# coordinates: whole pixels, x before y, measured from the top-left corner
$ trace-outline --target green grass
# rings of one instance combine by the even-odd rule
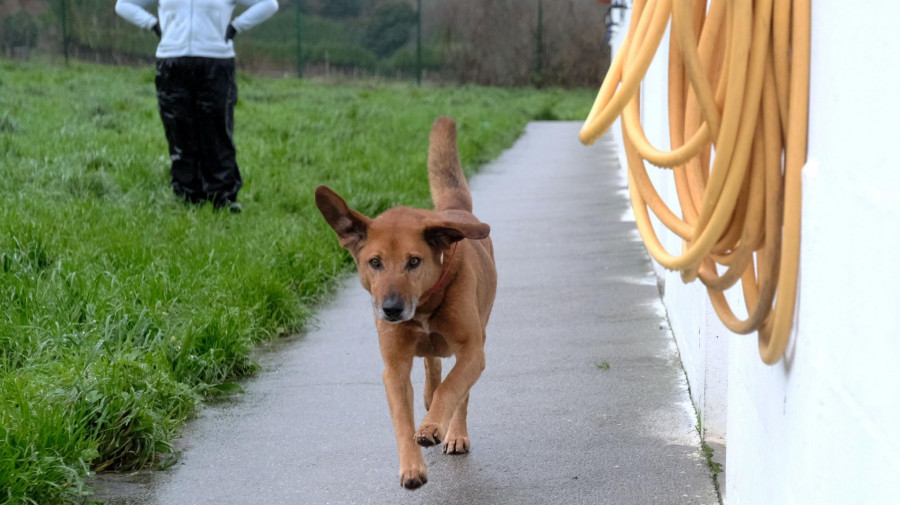
[[[591,102],[591,92],[468,87],[444,88],[365,84],[331,87],[295,80],[271,80],[240,75],[235,138],[245,185],[240,195],[245,211],[237,216],[177,204],[168,186],[166,145],[156,107],[152,70],[81,65],[48,68],[0,61],[0,346],[0,504],[77,502],[90,492],[83,483],[90,471],[170,464],[174,457],[169,446],[181,423],[203,399],[219,391],[231,391],[230,381],[255,370],[248,354],[257,342],[301,330],[316,302],[328,296],[338,274],[350,270],[352,263],[314,207],[313,190],[318,183],[330,185],[364,213],[376,214],[395,204],[429,206],[425,165],[430,124],[437,115],[449,114],[457,118],[461,158],[469,174],[513,143],[527,122],[535,117],[584,118]]]
[[[721,464],[713,460],[714,454],[713,448],[707,444],[703,437],[702,420],[701,414],[698,411],[697,416],[697,422],[695,429],[700,439],[700,444],[701,454],[705,461],[710,471],[715,489],[721,503],[721,493],[718,475],[724,471]]]

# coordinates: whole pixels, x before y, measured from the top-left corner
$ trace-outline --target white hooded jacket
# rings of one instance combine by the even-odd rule
[[[117,14],[139,27],[150,30],[158,21],[162,34],[156,53],[156,58],[168,58],[184,56],[192,56],[216,58],[233,58],[235,54],[233,48],[232,42],[225,40],[226,30],[230,22],[238,33],[242,32],[266,20],[278,10],[278,0],[117,0],[115,8]],[[232,22],[231,17],[237,2],[250,7]],[[145,9],[152,4],[158,4],[158,18]]]

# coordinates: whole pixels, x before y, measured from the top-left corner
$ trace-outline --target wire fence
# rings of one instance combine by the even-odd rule
[[[280,0],[280,10],[267,22],[238,36],[235,40],[238,66],[246,71],[261,74],[366,78],[417,79],[508,86],[594,86],[603,78],[609,63],[609,48],[602,29],[609,6],[595,0]],[[114,13],[114,0],[0,0],[0,54],[9,59],[60,61],[77,60],[120,65],[138,65],[152,62],[157,41],[155,35],[132,25]]]

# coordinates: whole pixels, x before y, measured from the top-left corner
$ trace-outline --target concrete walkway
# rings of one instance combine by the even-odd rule
[[[347,280],[334,301],[319,313],[319,327],[262,357],[263,370],[245,385],[246,392],[225,403],[205,407],[184,431],[182,460],[173,469],[99,480],[108,490],[100,495],[110,504],[172,505],[205,504],[629,504],[714,504],[719,502],[699,447],[696,419],[649,260],[632,223],[621,220],[628,207],[622,176],[609,138],[588,149],[577,142],[578,122],[531,122],[524,137],[472,181],[476,215],[491,225],[500,279],[497,299],[488,330],[486,371],[470,393],[469,432],[473,446],[469,455],[445,456],[439,447],[424,450],[430,482],[414,493],[398,486],[396,446],[381,381],[382,367],[369,299],[354,277]],[[425,414],[422,402],[423,368],[420,360],[415,369],[417,421]]]

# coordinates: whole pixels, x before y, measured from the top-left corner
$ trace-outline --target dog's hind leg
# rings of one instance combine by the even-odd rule
[[[425,369],[425,377],[424,402],[426,410],[430,409],[434,393],[434,392],[440,384],[442,378],[441,357],[424,357]]]
[[[468,393],[454,413],[450,423],[446,439],[443,446],[443,452],[447,454],[461,454],[469,452],[470,444],[467,431],[467,407],[469,396]]]

